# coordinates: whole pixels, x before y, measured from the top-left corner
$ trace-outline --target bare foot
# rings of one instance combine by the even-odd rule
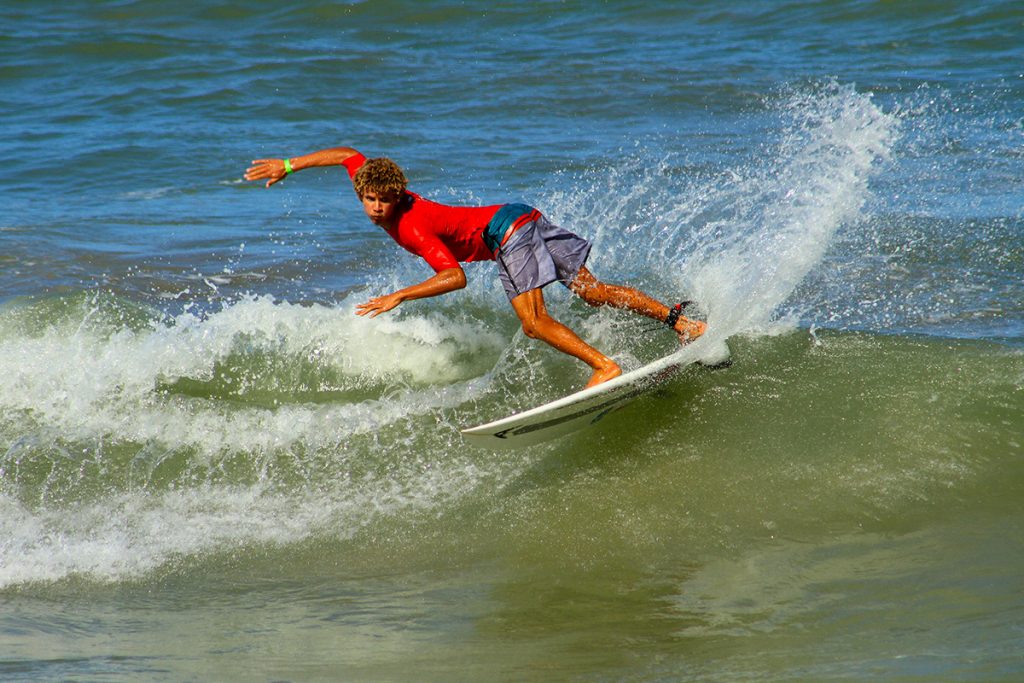
[[[690,320],[686,318],[681,317],[676,324],[674,330],[678,336],[682,345],[685,345],[692,342],[705,333],[707,329],[707,324],[701,321]]]
[[[606,367],[595,370],[589,382],[587,383],[585,388],[589,388],[597,385],[621,375],[622,373],[621,369],[617,364],[613,363],[611,365]]]

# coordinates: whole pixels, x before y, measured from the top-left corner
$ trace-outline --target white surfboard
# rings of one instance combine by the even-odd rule
[[[707,346],[698,341],[671,354],[611,380],[517,414],[486,424],[461,430],[467,442],[476,446],[491,448],[520,448],[570,433],[596,423],[610,413],[626,405],[644,393],[673,376],[689,364],[700,361],[717,363],[728,359],[728,347],[722,342],[715,353],[709,356]]]

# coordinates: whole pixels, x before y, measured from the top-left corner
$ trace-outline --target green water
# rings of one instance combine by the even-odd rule
[[[328,532],[280,545],[243,543],[203,557],[182,557],[139,579],[107,585],[79,579],[23,587],[2,597],[7,676],[55,680],[67,675],[160,680],[524,680],[1013,680],[1021,666],[1024,602],[1019,569],[1024,559],[1022,438],[1024,355],[990,344],[800,331],[778,337],[733,340],[735,365],[722,371],[693,370],[658,394],[611,416],[588,432],[527,454],[472,453],[476,467],[493,471],[474,492],[449,505],[383,515],[347,539]]]

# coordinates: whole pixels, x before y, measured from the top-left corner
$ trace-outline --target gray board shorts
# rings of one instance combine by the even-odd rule
[[[585,264],[592,246],[590,242],[570,231],[553,224],[538,211],[534,219],[521,225],[495,253],[499,278],[510,300],[523,293],[543,287],[557,280],[568,287],[576,277],[581,267]]]

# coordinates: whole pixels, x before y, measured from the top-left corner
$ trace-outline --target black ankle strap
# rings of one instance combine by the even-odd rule
[[[671,307],[667,316],[664,322],[669,327],[673,329],[687,307],[693,305],[693,301],[683,301]]]
[[[674,328],[682,313],[683,305],[684,304],[680,303],[672,306],[665,320],[665,324],[670,328]]]

